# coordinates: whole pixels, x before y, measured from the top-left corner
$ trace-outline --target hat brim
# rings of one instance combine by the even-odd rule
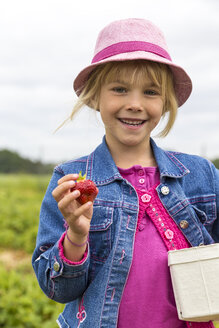
[[[75,79],[73,83],[73,87],[78,97],[82,91],[87,80],[90,74],[96,67],[100,65],[108,62],[112,62],[132,60],[147,60],[167,64],[170,68],[173,74],[174,86],[177,99],[179,107],[183,105],[190,95],[192,90],[192,82],[190,78],[184,70],[179,66],[173,63],[169,60],[153,53],[142,51],[138,51],[134,52],[123,53],[106,58],[101,61],[99,61],[88,66],[79,73]]]

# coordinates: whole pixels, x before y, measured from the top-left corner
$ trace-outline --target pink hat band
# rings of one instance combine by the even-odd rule
[[[183,68],[173,62],[170,56],[166,41],[162,32],[159,28],[149,21],[144,19],[129,18],[131,19],[124,19],[112,22],[102,29],[99,34],[96,43],[93,60],[90,65],[89,65],[82,70],[75,79],[73,86],[76,93],[79,96],[83,89],[91,73],[98,65],[102,65],[111,62],[115,62],[141,60],[157,62],[163,64],[168,65],[172,72],[175,92],[179,107],[188,99],[192,90],[192,81]]]
[[[143,51],[153,53],[169,60],[172,61],[170,56],[166,50],[157,45],[153,44],[149,42],[137,41],[128,41],[124,42],[120,42],[115,44],[113,44],[103,49],[95,55],[91,63],[95,63],[110,57],[116,55],[123,53],[133,52],[138,51]]]

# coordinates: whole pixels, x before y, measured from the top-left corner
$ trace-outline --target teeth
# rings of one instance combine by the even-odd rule
[[[120,119],[121,121],[122,122],[126,124],[132,125],[136,125],[135,126],[137,125],[141,125],[144,121],[136,121],[126,120]]]

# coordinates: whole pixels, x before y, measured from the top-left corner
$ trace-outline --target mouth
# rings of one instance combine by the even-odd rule
[[[124,124],[131,126],[139,126],[143,125],[146,121],[147,120],[132,119],[123,119],[119,118],[119,121],[123,123]]]

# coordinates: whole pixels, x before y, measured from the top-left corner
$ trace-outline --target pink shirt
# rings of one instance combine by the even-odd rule
[[[123,294],[119,311],[118,328],[134,328],[132,327],[145,328],[149,327],[158,328],[182,328],[187,327],[186,323],[178,319],[167,260],[167,249],[160,235],[151,219],[145,213],[139,223],[138,221],[138,229],[135,237],[135,241],[132,265],[130,271]],[[159,172],[158,168],[152,167],[144,168],[138,165],[136,165],[128,169],[119,169],[122,176],[126,179],[137,189],[146,191],[159,183]]]

